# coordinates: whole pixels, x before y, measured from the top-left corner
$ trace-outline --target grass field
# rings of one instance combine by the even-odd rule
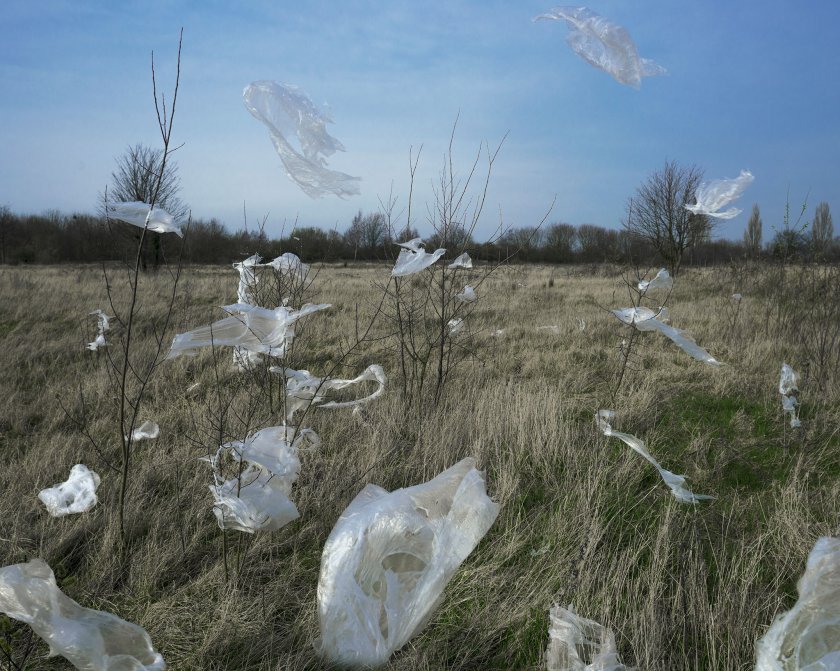
[[[319,630],[315,595],[322,547],[340,513],[368,481],[390,489],[418,484],[471,454],[486,473],[489,495],[502,506],[497,521],[454,577],[426,629],[392,657],[388,669],[540,669],[547,641],[548,609],[557,601],[615,630],[622,662],[650,671],[752,669],[756,642],[778,612],[792,606],[808,552],[819,535],[837,534],[840,521],[840,393],[837,375],[823,376],[819,391],[804,373],[800,389],[802,429],[788,427],[777,388],[782,361],[805,373],[800,341],[780,333],[762,276],[716,270],[685,270],[669,300],[670,320],[727,365],[715,368],[693,360],[658,333],[641,333],[615,401],[616,429],[640,437],[666,469],[686,475],[691,491],[718,497],[697,506],[677,503],[654,469],[620,441],[597,432],[592,413],[610,405],[621,361],[619,347],[630,331],[606,310],[630,305],[620,268],[502,266],[478,290],[480,299],[467,324],[475,349],[453,373],[440,403],[416,417],[401,401],[398,365],[383,322],[338,372],[350,378],[371,363],[381,363],[393,383],[361,420],[346,410],[317,410],[306,418],[323,440],[320,450],[305,452],[293,496],[302,517],[277,532],[248,535],[219,529],[211,509],[210,468],[200,460],[226,441],[283,421],[272,399],[254,393],[252,378],[232,371],[229,350],[163,363],[152,378],[140,416],[160,423],[161,438],[135,445],[128,499],[128,562],[122,562],[117,511],[119,444],[114,389],[107,374],[106,353],[85,350],[95,331],[94,308],[110,311],[101,269],[94,267],[0,267],[0,391],[6,400],[0,413],[0,566],[42,557],[54,570],[62,589],[82,605],[109,611],[145,627],[171,669],[243,671],[325,668],[313,649]],[[335,306],[302,322],[295,356],[302,367],[323,375],[359,319],[370,314],[379,297],[373,283],[388,281],[387,265],[320,267],[309,300]],[[228,268],[187,268],[178,290],[171,335],[222,318],[218,306],[234,302],[238,275]],[[37,499],[38,491],[63,480],[76,462],[101,474],[100,503],[88,513],[53,519]],[[141,278],[137,347],[151,351],[155,321],[165,307],[171,282],[166,272]],[[26,645],[28,627],[4,620],[0,629],[14,655]],[[64,659],[45,659],[47,646],[39,641],[26,669],[67,669]],[[124,299],[125,280],[115,269],[111,282],[118,301]],[[734,291],[745,296],[736,319],[730,297]]]

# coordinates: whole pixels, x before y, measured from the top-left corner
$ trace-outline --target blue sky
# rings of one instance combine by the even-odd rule
[[[580,59],[566,44],[564,23],[530,21],[555,5],[537,1],[367,2],[197,2],[155,1],[126,6],[81,0],[6,1],[0,16],[0,201],[17,212],[93,212],[119,155],[131,143],[159,144],[151,93],[150,54],[155,51],[159,86],[168,92],[173,81],[179,27],[184,26],[182,76],[174,132],[183,196],[197,218],[217,217],[233,230],[241,227],[244,201],[251,226],[267,214],[268,233],[275,236],[284,224],[346,229],[357,210],[374,211],[392,190],[402,211],[409,192],[409,150],[423,148],[415,185],[414,222],[422,234],[428,233],[427,208],[456,116],[455,172],[466,172],[482,142],[494,145],[508,134],[495,165],[478,238],[487,237],[500,221],[515,226],[535,225],[555,200],[549,220],[619,228],[629,195],[667,159],[703,168],[708,179],[736,177],[741,169],[752,170],[756,180],[737,204],[745,212],[718,227],[719,237],[740,238],[753,203],[761,205],[766,240],[781,222],[787,198],[796,212],[808,195],[808,217],[821,200],[840,213],[840,51],[837,47],[840,3],[772,0],[757,2],[652,0],[643,2],[598,1],[588,7],[629,30],[640,54],[668,68],[669,76],[644,79],[640,91],[624,86]],[[362,177],[360,197],[310,199],[287,177],[265,129],[243,107],[242,89],[261,78],[300,86],[317,104],[328,104],[335,122],[328,129],[347,149],[330,158],[329,168]]]

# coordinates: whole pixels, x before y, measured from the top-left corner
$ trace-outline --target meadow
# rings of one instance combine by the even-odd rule
[[[614,630],[623,663],[649,671],[753,669],[756,643],[777,613],[792,607],[808,553],[819,536],[840,534],[840,389],[832,350],[820,361],[805,334],[831,328],[816,309],[794,314],[801,296],[780,292],[796,278],[763,266],[683,270],[668,301],[671,324],[685,330],[725,366],[717,368],[695,361],[658,333],[639,333],[619,386],[623,343],[631,333],[608,310],[629,305],[627,282],[639,279],[620,267],[503,265],[476,288],[480,299],[468,319],[464,360],[449,376],[438,403],[406,404],[390,324],[381,318],[350,356],[341,357],[341,348],[374,313],[391,268],[385,264],[316,265],[307,300],[334,306],[299,323],[295,359],[318,376],[340,360],[337,376],[353,377],[370,363],[382,364],[390,381],[385,395],[356,415],[347,410],[313,410],[306,419],[323,440],[319,449],[305,450],[293,497],[302,517],[279,530],[251,535],[220,530],[212,513],[211,469],[202,461],[223,442],[283,421],[270,383],[257,394],[258,374],[234,372],[229,348],[162,363],[153,373],[139,417],[159,423],[161,438],[134,445],[127,501],[127,549],[122,546],[117,511],[120,447],[115,388],[107,371],[107,352],[85,350],[95,331],[94,309],[111,313],[100,266],[0,267],[0,391],[5,399],[0,420],[0,566],[42,557],[53,568],[63,591],[84,606],[109,611],[144,627],[172,670],[266,671],[327,668],[313,647],[319,634],[316,593],[322,547],[341,512],[367,482],[392,490],[426,481],[466,456],[474,456],[501,511],[494,525],[455,575],[426,628],[392,657],[387,669],[541,669],[547,640],[548,609],[558,602]],[[239,277],[230,267],[186,267],[176,292],[172,325],[162,339],[223,317],[218,307],[233,302]],[[38,491],[63,480],[78,462],[102,475],[98,506],[83,514],[51,519],[37,498]],[[689,488],[717,499],[694,505],[677,502],[654,469],[619,440],[606,437],[595,427],[594,412],[609,406],[617,412],[614,428],[640,437],[666,469],[686,475]],[[166,270],[141,275],[135,347],[152,351],[157,320],[168,307],[172,281]],[[791,429],[782,411],[777,382],[783,361],[800,371],[801,429]],[[18,660],[32,638],[27,626],[0,618],[0,646]],[[46,659],[47,646],[35,639],[26,669],[71,669],[62,658]],[[125,301],[125,270],[109,268],[113,295]],[[478,267],[459,276],[466,284],[484,275]],[[730,295],[744,295],[737,310]]]

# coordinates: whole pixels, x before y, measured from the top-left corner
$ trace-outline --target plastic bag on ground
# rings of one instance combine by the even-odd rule
[[[449,334],[453,336],[458,334],[462,332],[464,328],[464,323],[463,319],[459,318],[454,318],[449,320],[447,324]]]
[[[472,261],[469,255],[465,252],[464,252],[453,260],[454,261],[447,266],[448,269],[471,269],[473,266]]]
[[[612,631],[596,622],[581,617],[572,610],[556,606],[550,609],[549,642],[545,656],[548,671],[630,671],[619,661],[614,635]]]
[[[140,228],[146,228],[151,231],[162,233],[172,232],[183,238],[182,229],[174,222],[174,217],[165,210],[157,206],[151,209],[149,204],[140,201],[130,202],[109,203],[105,206],[108,218],[116,219],[131,224]]]
[[[306,94],[295,86],[264,80],[251,83],[245,88],[243,94],[245,106],[252,115],[267,127],[273,144],[290,178],[310,197],[315,198],[330,194],[343,198],[359,194],[359,184],[360,178],[326,168],[326,158],[338,151],[345,151],[344,146],[326,132],[326,123],[333,123],[330,117],[315,106]],[[296,137],[300,150],[295,149],[289,140]]]
[[[810,552],[805,570],[797,585],[799,597],[792,609],[777,616],[770,627],[756,645],[757,664],[756,671],[835,671],[840,668],[840,538],[820,537]]]
[[[100,479],[99,475],[82,464],[78,464],[72,467],[68,480],[40,491],[38,497],[45,505],[50,515],[56,517],[85,512],[94,507],[97,502],[96,491],[100,484]]]
[[[461,293],[456,294],[455,298],[461,302],[467,303],[471,303],[477,301],[478,297],[475,293],[474,288],[470,285],[466,285]]]
[[[325,544],[317,592],[321,637],[318,643],[319,652],[331,662],[358,667],[384,665],[391,655],[422,629],[442,597],[444,588],[460,565],[472,551],[493,523],[499,508],[486,494],[484,478],[476,469],[472,458],[467,458],[443,472],[429,482],[390,492],[370,483],[355,498],[340,517]]]
[[[731,219],[740,214],[741,210],[737,208],[732,208],[722,213],[720,210],[741,196],[746,187],[754,180],[754,176],[748,171],[742,170],[738,178],[730,179],[723,179],[701,184],[695,192],[696,204],[692,205],[685,205],[685,208],[694,213],[722,219]]]
[[[162,671],[166,668],[163,657],[155,651],[149,635],[143,628],[104,611],[85,608],[64,594],[58,587],[52,570],[42,559],[34,559],[28,562],[0,568],[0,611],[10,617],[28,624],[49,646],[49,656],[61,655],[78,669],[84,671]]]
[[[666,485],[670,488],[673,495],[678,501],[686,503],[697,503],[703,500],[713,500],[715,496],[695,494],[684,487],[685,483],[685,477],[671,472],[663,468],[659,463],[647,450],[643,441],[629,434],[618,432],[613,430],[610,423],[615,416],[614,411],[602,409],[596,413],[596,423],[599,429],[607,436],[615,437],[621,440],[639,454],[656,468]]]
[[[673,289],[673,280],[666,269],[662,268],[658,272],[654,278],[650,280],[643,280],[638,283],[638,290],[644,292],[648,290],[660,288],[665,289]]]
[[[420,272],[434,264],[447,251],[444,249],[438,249],[432,253],[428,253],[420,246],[422,243],[420,237],[406,242],[397,244],[403,247],[399,254],[391,275],[393,277],[405,276]]]
[[[109,322],[109,318],[100,308],[88,314],[97,316],[97,334],[94,340],[86,345],[88,350],[95,351],[100,347],[107,345],[104,335],[105,331],[110,330]]]
[[[791,415],[790,425],[793,429],[802,426],[797,413],[798,400],[796,394],[798,390],[799,375],[787,364],[783,362],[779,385],[779,391],[782,396],[782,407],[784,412]]]
[[[159,438],[160,429],[159,425],[150,420],[146,420],[138,427],[133,430],[131,437],[132,442],[136,442],[142,440],[147,440]]]
[[[572,50],[593,66],[609,74],[620,83],[636,88],[640,87],[642,77],[666,74],[666,70],[651,60],[639,57],[635,43],[625,28],[608,20],[585,7],[567,7],[556,7],[548,13],[538,16],[533,20],[564,20],[570,30],[566,40]]]

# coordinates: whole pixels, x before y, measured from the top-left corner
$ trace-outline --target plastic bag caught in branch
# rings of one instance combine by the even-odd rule
[[[299,278],[305,278],[309,272],[309,266],[303,263],[299,257],[295,254],[290,252],[286,252],[271,261],[263,266],[268,267],[273,267],[278,273],[297,276]]]
[[[472,551],[494,522],[500,508],[487,497],[483,475],[476,470],[473,458],[467,458],[443,472],[429,482],[390,492],[370,483],[355,498],[340,517],[324,546],[317,594],[321,637],[317,645],[321,654],[333,663],[360,667],[381,665],[424,626],[442,597],[444,588],[460,565]]]
[[[478,297],[475,293],[474,288],[470,285],[466,285],[461,293],[456,294],[455,298],[461,302],[467,303],[471,303],[477,301]]]
[[[782,396],[782,407],[784,412],[791,415],[790,426],[798,429],[801,425],[797,411],[798,401],[797,397],[799,376],[788,364],[783,363],[781,371],[779,386],[779,391]]]
[[[809,554],[804,574],[797,583],[798,600],[792,609],[778,616],[756,646],[757,663],[754,671],[832,671],[840,668],[840,538],[820,537]]]
[[[731,219],[740,214],[741,210],[737,208],[731,208],[723,212],[719,211],[741,196],[746,187],[754,181],[754,176],[748,171],[742,170],[738,178],[715,180],[711,182],[701,184],[695,192],[696,204],[684,206],[693,213],[723,219]]]
[[[454,336],[462,332],[464,328],[464,320],[460,318],[454,318],[449,320],[447,324],[448,330],[450,335]]]
[[[131,437],[132,442],[154,439],[158,438],[160,433],[160,428],[158,424],[150,420],[146,420],[138,427],[133,430]]]
[[[295,86],[265,80],[252,83],[245,88],[243,94],[245,106],[252,115],[267,127],[273,144],[290,178],[310,197],[315,198],[330,194],[343,198],[359,194],[359,184],[360,178],[326,168],[326,157],[345,149],[341,143],[326,132],[326,123],[333,123],[330,117],[315,106],[306,94]],[[297,140],[300,150],[296,150],[289,141],[294,136]]]
[[[638,287],[639,291],[645,292],[651,289],[656,289],[660,288],[665,289],[673,289],[673,280],[666,269],[662,267],[652,280],[644,280],[639,282]]]
[[[28,624],[49,646],[49,656],[61,655],[78,669],[84,671],[162,671],[166,668],[162,656],[155,651],[148,633],[141,627],[109,613],[83,607],[65,595],[58,587],[52,570],[42,559],[34,559],[28,562],[0,568],[0,611],[10,617]]]
[[[94,341],[87,344],[87,350],[96,351],[99,347],[107,345],[104,335],[105,331],[110,331],[109,318],[100,308],[88,314],[97,316],[97,335]]]
[[[182,229],[174,222],[174,217],[165,210],[157,206],[151,209],[149,204],[140,201],[130,202],[108,203],[106,207],[107,216],[133,225],[142,228],[146,228],[151,231],[162,233],[172,232],[183,238]]]
[[[615,437],[621,440],[655,467],[665,483],[670,489],[676,500],[687,503],[697,503],[702,500],[714,500],[714,496],[695,494],[684,487],[685,483],[685,477],[674,473],[663,468],[648,452],[643,441],[629,434],[613,431],[610,422],[615,416],[614,411],[601,409],[596,414],[596,422],[599,429],[607,436]]]
[[[618,657],[614,634],[611,630],[594,621],[580,617],[573,610],[556,606],[550,609],[549,642],[545,657],[548,671],[627,671],[627,667],[622,664]]]
[[[254,291],[258,282],[258,278],[255,268],[261,265],[261,257],[256,254],[241,262],[233,263],[233,268],[239,272],[239,282],[237,290],[237,302],[241,304],[255,304]],[[249,351],[242,347],[233,347],[233,364],[235,369],[241,371],[249,370],[260,363],[262,359],[262,354]]]
[[[666,74],[666,70],[651,60],[639,57],[635,43],[625,28],[608,20],[585,7],[575,7],[568,6],[555,8],[546,14],[538,16],[533,20],[564,20],[570,30],[566,40],[572,50],[593,66],[607,73],[622,84],[639,89],[642,77]]]
[[[464,252],[453,260],[454,261],[447,266],[448,269],[471,269],[473,266],[472,261],[468,254]]]
[[[215,322],[209,326],[200,327],[188,332],[176,335],[166,359],[172,359],[182,355],[195,355],[200,348],[214,346],[226,346],[241,347],[250,352],[255,352],[274,357],[284,357],[295,336],[294,324],[300,319],[315,312],[329,308],[331,304],[307,304],[296,310],[281,306],[273,310],[245,304],[235,304],[222,308],[232,316]]]
[[[78,464],[72,467],[68,480],[40,491],[38,497],[45,505],[50,515],[56,517],[85,512],[94,507],[97,502],[96,491],[100,484],[100,479],[99,475],[82,464]]]
[[[444,249],[438,249],[432,253],[428,253],[421,247],[422,243],[421,238],[416,238],[409,241],[397,244],[403,247],[391,272],[391,277],[406,276],[419,272],[433,265],[447,251]]]

